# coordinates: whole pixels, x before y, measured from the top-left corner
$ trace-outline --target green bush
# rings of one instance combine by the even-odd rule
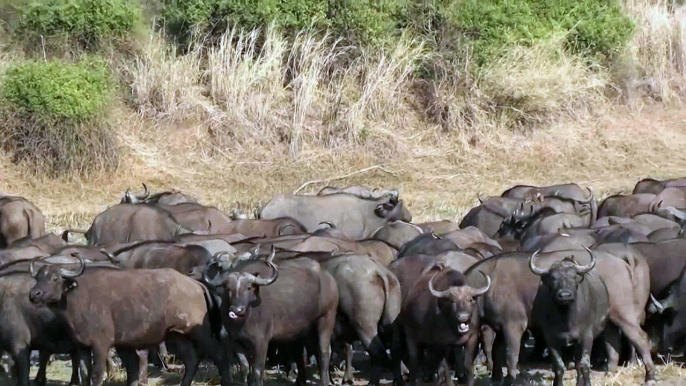
[[[339,35],[343,36],[354,43],[371,44],[376,45],[391,41],[398,36],[405,17],[405,10],[409,3],[405,0],[379,0],[375,1],[363,0],[330,0],[329,20],[334,31]]]
[[[57,175],[79,173],[116,168],[118,162],[116,138],[108,121],[108,107],[112,90],[106,68],[98,61],[77,64],[65,64],[57,62],[19,64],[9,68],[3,77],[0,95],[0,115],[4,123],[0,128],[0,141],[6,151],[13,153],[15,162],[25,162],[36,171]]]
[[[90,44],[96,44],[104,38],[125,36],[136,26],[139,21],[141,13],[136,0],[42,0],[32,2],[21,7],[19,25],[16,31],[23,37],[43,37],[62,36]]]
[[[249,29],[260,27],[273,23],[287,30],[297,31],[312,26],[323,26],[327,24],[326,20],[327,2],[323,0],[164,0],[162,15],[162,20],[168,32],[175,36],[181,36],[188,33],[191,27],[198,25],[209,27],[220,33],[225,29],[227,21],[236,26]]]
[[[17,109],[44,117],[52,117],[62,119],[82,119],[89,118],[101,112],[110,100],[110,85],[105,67],[99,64],[89,63],[75,65],[65,64],[58,62],[34,62],[15,66],[7,70],[2,86],[2,96]]]
[[[502,46],[514,43],[521,44],[528,44],[567,32],[567,48],[572,52],[594,59],[610,58],[623,49],[633,30],[633,23],[624,13],[618,0],[523,0],[519,1],[505,0],[458,0],[444,3],[449,22],[453,23],[461,31],[464,38],[473,46],[475,59],[481,64],[498,55]]]

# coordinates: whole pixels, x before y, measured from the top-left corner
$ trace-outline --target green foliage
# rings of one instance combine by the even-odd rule
[[[391,41],[399,36],[399,29],[402,25],[405,17],[405,10],[409,3],[405,0],[378,0],[374,1],[364,0],[330,0],[329,19],[334,31],[355,43],[370,44],[378,44]]]
[[[250,29],[264,26],[272,23],[287,30],[296,31],[313,26],[323,26],[327,24],[326,19],[327,1],[321,0],[164,0],[164,7],[162,13],[162,20],[169,33],[178,36],[187,33],[192,26],[201,25],[212,27],[216,32],[222,32],[225,27],[227,21],[242,28]]]
[[[24,37],[38,37],[65,36],[83,42],[95,44],[103,38],[123,36],[127,34],[137,25],[141,13],[136,0],[41,0],[22,5],[19,11],[20,15],[17,33]]]
[[[481,65],[497,55],[503,46],[511,44],[532,44],[539,40],[565,33],[567,37],[566,45],[568,49],[594,59],[611,58],[625,46],[633,30],[633,23],[624,13],[618,0],[456,0],[444,4],[449,21],[457,27],[474,48],[474,56]]]
[[[106,68],[101,64],[96,62],[76,64],[65,64],[58,62],[30,62],[9,68],[6,73],[2,86],[2,97],[16,109],[44,117],[50,117],[64,119],[84,119],[92,117],[100,113],[110,100],[110,84]]]
[[[77,64],[65,64],[58,62],[30,62],[10,67],[3,77],[0,98],[0,117],[4,123],[0,128],[0,142],[5,150],[12,153],[16,163],[25,163],[34,171],[47,173],[53,176],[84,173],[97,170],[109,170],[117,167],[118,161],[116,138],[108,121],[107,106],[110,101],[111,87],[107,71],[101,62],[94,61]]]

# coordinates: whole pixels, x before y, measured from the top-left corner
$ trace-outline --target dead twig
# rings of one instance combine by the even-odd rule
[[[328,183],[332,181],[340,180],[351,177],[355,175],[360,174],[374,170],[380,170],[384,172],[392,175],[396,177],[399,176],[394,172],[389,170],[380,165],[375,165],[369,167],[352,172],[342,176],[335,177],[324,179],[307,181],[292,193],[297,194],[309,185],[321,183]]]

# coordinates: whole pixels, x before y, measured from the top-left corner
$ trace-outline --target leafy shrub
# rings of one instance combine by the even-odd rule
[[[398,36],[399,29],[402,25],[408,1],[402,0],[380,0],[376,1],[360,0],[331,0],[329,15],[330,22],[335,32],[340,35],[355,43],[372,44],[378,44],[390,41]]]
[[[5,123],[0,129],[0,139],[6,150],[13,153],[15,162],[27,161],[35,170],[57,175],[116,168],[118,161],[115,136],[107,120],[106,107],[110,102],[112,90],[106,69],[101,63],[94,61],[74,65],[57,62],[37,63],[27,63],[13,66],[7,70],[2,81],[0,113]]]
[[[216,32],[221,33],[226,27],[227,21],[242,28],[251,29],[273,23],[285,29],[295,31],[307,28],[312,25],[319,26],[326,25],[326,16],[327,4],[326,0],[184,0],[164,0],[164,7],[162,13],[162,20],[168,32],[176,36],[185,35],[194,25],[202,25],[213,28]]]
[[[474,48],[474,55],[479,63],[483,64],[498,54],[502,47],[509,44],[530,44],[542,39],[547,39],[562,32],[568,32],[566,46],[572,53],[580,53],[590,58],[599,59],[612,57],[625,46],[633,30],[633,23],[624,13],[618,0],[524,0],[520,1],[502,0],[459,0],[444,4],[449,21],[457,26]]]
[[[123,36],[130,32],[138,23],[140,16],[140,10],[136,0],[42,0],[23,5],[20,9],[20,19],[17,31],[23,37],[37,37],[64,36],[91,45],[97,44],[102,38]]]

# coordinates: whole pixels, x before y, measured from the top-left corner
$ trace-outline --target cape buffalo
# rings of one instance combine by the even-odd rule
[[[418,371],[418,351],[420,345],[429,346],[437,354],[439,362],[443,360],[451,347],[464,345],[471,341],[478,341],[479,322],[475,299],[486,292],[490,285],[490,278],[485,275],[486,283],[484,287],[473,288],[468,285],[461,272],[448,268],[437,271],[432,263],[417,275],[403,283],[403,292],[407,294],[403,301],[403,306],[397,322],[403,337],[409,360],[409,384],[414,386]],[[468,385],[474,385],[473,352],[468,352],[465,361]],[[404,384],[400,375],[400,354],[395,352],[395,381],[400,384]],[[398,260],[401,270],[403,260]]]
[[[397,279],[388,269],[376,262],[370,256],[360,255],[335,257],[321,264],[336,280],[339,294],[338,319],[342,330],[336,334],[350,345],[355,340],[360,340],[370,356],[372,371],[369,381],[369,385],[378,385],[380,380],[382,365],[389,362],[386,353],[386,347],[379,331],[390,332],[391,326],[400,312],[401,306],[401,298],[400,285]],[[347,365],[344,377],[344,382],[353,382],[351,350],[348,349]]]
[[[401,221],[410,222],[412,217],[404,205],[402,200],[398,200],[396,196],[388,194],[376,199],[364,199],[350,194],[331,194],[333,195],[318,196],[278,195],[262,208],[259,214],[260,219],[274,219],[282,217],[290,217],[304,225],[308,232],[314,232],[319,228],[321,223],[329,222],[337,229],[344,231],[357,240],[369,238],[381,227],[392,221]]]
[[[605,328],[609,313],[609,297],[606,285],[600,276],[592,272],[596,262],[596,258],[591,251],[591,261],[585,266],[578,265],[572,258],[566,258],[553,264],[547,269],[536,267],[535,260],[536,252],[531,256],[529,263],[531,271],[536,275],[541,277],[541,283],[534,299],[532,311],[534,324],[541,326],[542,334],[552,357],[555,375],[554,386],[562,386],[565,366],[561,353],[562,348],[570,344],[574,344],[577,373],[577,385],[591,386],[590,371],[590,357],[594,339],[602,333]]]
[[[167,205],[175,205],[183,203],[197,203],[197,199],[189,195],[176,190],[159,192],[150,195],[147,185],[143,183],[144,192],[140,194],[131,193],[128,189],[120,202],[121,204],[128,203],[134,204],[139,203],[162,204]]]
[[[274,251],[268,261],[246,261],[229,271],[221,270],[211,279],[208,273],[215,264],[211,263],[203,274],[205,282],[223,290],[221,309],[222,321],[230,338],[238,345],[244,348],[250,361],[251,370],[251,386],[262,386],[267,352],[270,343],[293,342],[299,352],[303,350],[311,331],[316,331],[316,340],[319,351],[320,382],[322,386],[329,386],[330,342],[333,334],[339,297],[337,284],[333,277],[313,260],[302,258],[282,262],[278,269],[272,262]],[[304,385],[306,381],[304,361],[299,359],[297,385]]]
[[[645,178],[637,183],[633,191],[633,194],[637,194],[648,193],[657,195],[661,193],[665,188],[670,187],[686,187],[686,179],[682,178],[663,180],[662,181],[651,178]]]
[[[85,234],[89,245],[106,245],[116,243],[126,243],[139,240],[164,240],[169,241],[174,240],[183,228],[168,212],[154,205],[140,204],[118,204],[107,209],[96,216],[91,226]]]
[[[350,186],[343,188],[338,188],[330,186],[326,186],[320,190],[317,194],[319,196],[331,195],[336,194],[348,194],[356,196],[360,198],[367,199],[376,199],[380,198],[385,195],[393,195],[397,200],[398,196],[398,190],[393,190],[387,191],[376,188],[372,188],[365,186]]]
[[[32,263],[30,268],[36,281],[30,291],[29,297],[32,303],[48,306],[62,320],[70,326],[70,333],[75,343],[93,351],[93,368],[91,380],[95,386],[101,386],[104,379],[106,359],[110,348],[116,348],[126,368],[128,384],[137,384],[139,374],[139,362],[135,350],[154,347],[170,338],[181,348],[177,353],[186,368],[181,385],[189,386],[198,368],[199,360],[205,355],[210,356],[218,367],[222,378],[222,386],[228,386],[230,382],[228,364],[218,340],[212,335],[215,330],[211,324],[212,299],[204,285],[171,269],[121,271],[117,270],[86,270],[84,261],[80,257],[81,265],[75,272],[45,265],[36,271]]]
[[[0,196],[0,249],[6,248],[7,246],[20,239],[28,237],[34,239],[42,237],[46,234],[45,227],[45,219],[43,213],[34,204],[22,197],[4,196]]]

